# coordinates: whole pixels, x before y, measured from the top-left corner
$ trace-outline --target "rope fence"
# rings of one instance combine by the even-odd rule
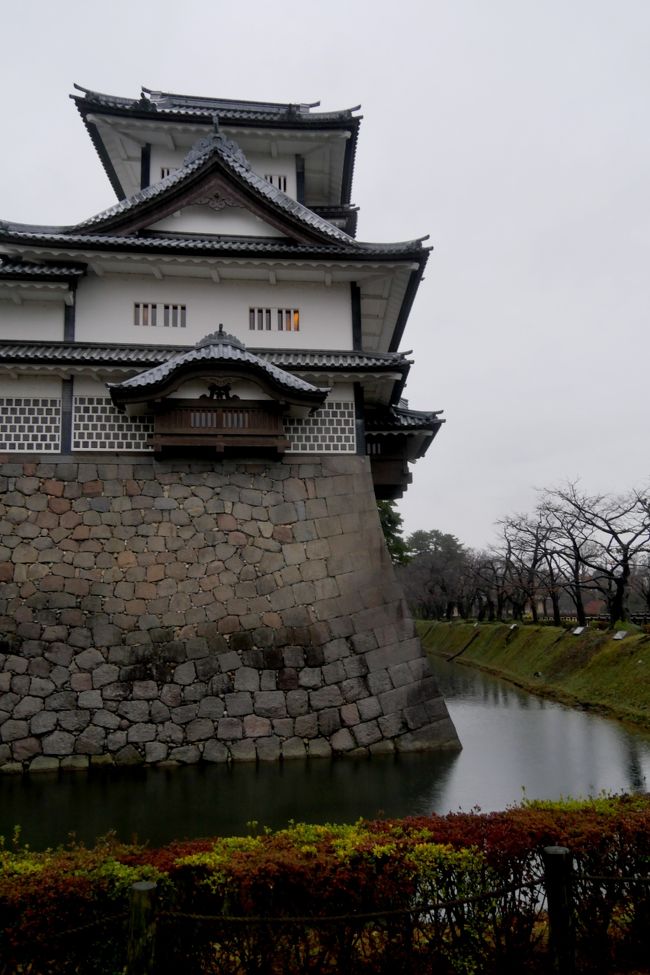
[[[259,961],[266,947],[273,953],[282,943],[281,932],[295,931],[286,943],[296,956],[317,956],[318,932],[341,928],[341,933],[320,946],[330,965],[327,971],[339,971],[332,960],[332,945],[357,950],[365,937],[363,947],[367,954],[394,947],[403,953],[400,957],[403,972],[435,972],[447,970],[432,962],[426,967],[426,950],[441,952],[433,935],[438,937],[448,955],[452,948],[468,952],[472,946],[462,944],[467,934],[463,924],[473,919],[471,908],[489,905],[479,916],[505,925],[500,935],[494,935],[492,948],[507,950],[525,914],[528,926],[527,935],[546,947],[546,957],[555,975],[576,975],[576,933],[582,921],[576,914],[575,886],[580,885],[635,885],[650,888],[650,877],[642,875],[620,876],[591,875],[574,871],[571,853],[566,847],[546,847],[543,852],[544,875],[525,881],[493,888],[468,897],[444,900],[417,901],[397,908],[347,914],[272,915],[208,914],[164,909],[158,902],[157,884],[143,881],[132,885],[129,910],[112,914],[51,934],[52,942],[72,941],[77,960],[82,949],[92,953],[83,961],[52,967],[27,964],[21,971],[42,975],[57,972],[118,972],[128,975],[149,975],[174,970],[169,957],[171,929],[190,925],[215,927],[214,942],[184,936],[189,954],[201,950],[212,953],[212,967],[186,969],[204,972],[272,973],[278,970],[272,961]],[[102,968],[94,949],[116,946],[121,961],[112,963],[119,967]],[[403,966],[409,951],[418,953],[419,967]],[[529,891],[531,896],[520,902],[517,895]],[[239,933],[245,928],[252,932],[248,940]],[[10,974],[0,961],[0,975]],[[514,896],[513,900],[504,908],[503,901]],[[390,971],[389,967],[363,970]],[[404,920],[402,927],[389,923]],[[295,929],[302,929],[302,948],[299,935]],[[303,970],[320,971],[317,966]],[[231,967],[221,967],[225,959]]]

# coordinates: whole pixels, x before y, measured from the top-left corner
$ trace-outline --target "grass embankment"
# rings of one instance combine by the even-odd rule
[[[506,679],[527,690],[572,705],[603,712],[646,729],[650,728],[650,635],[636,632],[619,641],[613,639],[614,631],[600,631],[589,628],[577,637],[568,629],[527,624],[511,629],[509,624],[485,624],[434,622],[420,621],[418,627],[425,651],[450,658]]]

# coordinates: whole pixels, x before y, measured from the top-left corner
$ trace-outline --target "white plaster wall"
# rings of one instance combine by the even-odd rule
[[[193,233],[205,235],[217,235],[259,237],[285,237],[280,231],[242,207],[225,206],[223,210],[214,210],[207,206],[190,206],[151,225],[151,229],[165,231],[171,233]]]
[[[97,379],[83,376],[73,376],[73,396],[109,397],[110,394],[106,384]]]
[[[151,149],[150,160],[150,183],[153,184],[161,180],[161,167],[167,167],[176,169],[181,167],[188,150],[184,148],[176,150],[172,150],[167,148],[153,145]]]
[[[21,306],[9,301],[0,301],[0,339],[18,339],[26,341],[63,341],[64,329],[64,301],[55,301],[43,302],[27,300]]]
[[[29,376],[14,378],[6,378],[0,375],[0,397],[31,398],[61,398],[61,381],[55,377],[47,376]]]
[[[334,401],[341,402],[354,402],[354,387],[352,383],[335,383],[327,397],[324,406]]]
[[[249,153],[247,157],[254,172],[264,177],[268,175],[278,176],[279,175],[286,176],[287,182],[286,194],[295,199],[297,198],[296,171],[295,155],[279,155],[275,157],[258,153]],[[273,184],[277,186],[277,181]]]
[[[275,286],[261,282],[214,282],[206,280],[176,278],[159,281],[152,276],[118,275],[99,278],[89,276],[80,283],[77,296],[76,335],[78,341],[111,342],[136,344],[193,345],[223,323],[224,330],[240,339],[249,347],[301,349],[352,349],[352,326],[350,292],[346,284],[326,286],[317,284],[279,283]],[[145,327],[133,325],[133,307],[135,302],[178,303],[187,306],[187,324],[185,328]],[[300,310],[300,332],[258,331],[249,329],[249,307],[296,308]]]

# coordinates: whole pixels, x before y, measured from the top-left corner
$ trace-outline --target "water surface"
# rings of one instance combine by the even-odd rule
[[[21,824],[23,838],[37,849],[64,841],[71,833],[88,842],[112,829],[124,840],[136,835],[157,845],[176,837],[245,833],[250,821],[278,828],[290,820],[351,822],[359,817],[398,816],[473,809],[495,810],[520,801],[524,794],[531,798],[557,798],[564,795],[592,795],[602,791],[647,791],[650,787],[650,735],[633,731],[614,721],[536,697],[460,664],[434,659],[433,666],[464,748],[461,752],[336,761],[289,762],[283,765],[192,766],[162,769],[106,769],[83,772],[0,778],[0,834],[10,835],[15,824]]]

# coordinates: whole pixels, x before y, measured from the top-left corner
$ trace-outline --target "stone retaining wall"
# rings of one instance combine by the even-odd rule
[[[278,462],[160,462],[121,456],[109,463],[104,456],[0,463],[0,767],[8,771],[84,768],[91,764],[224,762],[382,752],[458,746],[457,736],[427,665],[393,573],[381,531],[366,457],[290,457]]]

